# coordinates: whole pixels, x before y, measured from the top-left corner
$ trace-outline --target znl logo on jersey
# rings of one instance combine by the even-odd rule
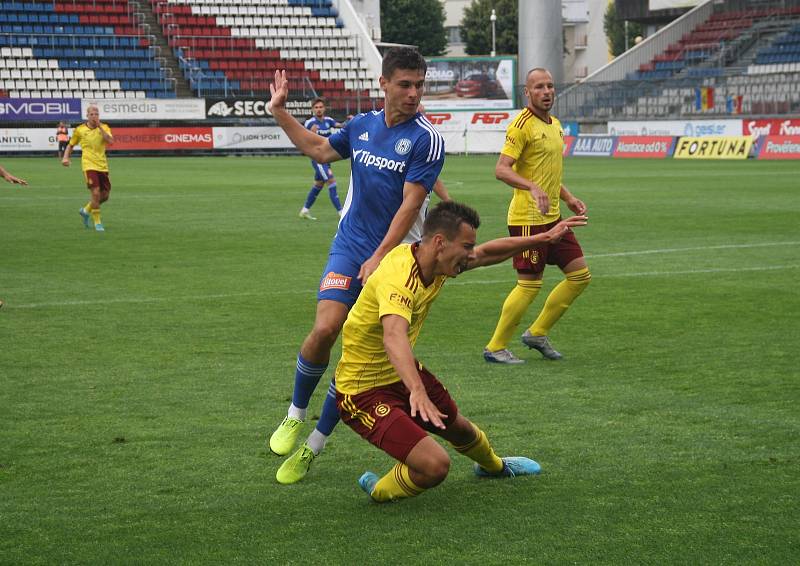
[[[323,291],[331,289],[337,289],[346,290],[350,288],[351,277],[336,273],[331,270],[323,279],[320,286],[320,291]]]
[[[411,142],[408,138],[403,138],[398,140],[394,148],[396,153],[400,155],[406,155],[410,151],[411,147]]]

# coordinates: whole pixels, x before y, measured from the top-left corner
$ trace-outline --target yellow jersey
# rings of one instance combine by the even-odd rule
[[[99,127],[95,128],[89,128],[85,123],[76,127],[69,142],[70,146],[80,145],[82,150],[81,162],[83,171],[89,170],[103,172],[109,172],[106,155],[106,142],[99,130],[101,128],[111,135],[111,130],[108,125],[101,123]]]
[[[448,277],[443,275],[435,278],[427,288],[420,277],[420,270],[413,253],[418,244],[401,244],[385,256],[362,290],[343,327],[342,338],[342,355],[336,370],[335,379],[337,391],[351,395],[401,381],[385,350],[381,317],[388,315],[400,315],[409,322],[408,338],[413,348],[432,303]]]
[[[508,225],[540,225],[549,223],[558,219],[560,215],[560,191],[562,182],[563,162],[563,130],[560,121],[552,116],[549,124],[535,115],[530,109],[526,108],[507,126],[505,142],[500,153],[516,160],[513,166],[514,171],[524,178],[532,181],[545,191],[550,200],[550,207],[545,215],[541,215],[529,190],[515,189],[508,211]]]

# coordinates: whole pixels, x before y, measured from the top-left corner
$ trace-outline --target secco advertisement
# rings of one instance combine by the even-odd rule
[[[754,140],[749,136],[708,136],[706,137],[681,137],[677,143],[673,157],[677,159],[747,159]]]
[[[213,145],[215,149],[291,149],[295,147],[291,141],[281,128],[277,127],[213,127]]]
[[[0,152],[46,151],[47,150],[57,151],[58,145],[56,138],[55,128],[50,129],[32,128],[21,128],[19,129],[0,129]]]
[[[100,115],[100,119],[104,122],[118,120],[204,120],[206,116],[206,107],[204,99],[82,99],[82,116],[86,116],[86,111],[89,105],[97,105]]]
[[[671,156],[675,145],[675,137],[667,136],[619,136],[617,140],[617,144],[613,153],[613,157],[626,158],[666,158]]]
[[[720,119],[718,120],[686,120],[616,121],[612,120],[607,123],[607,134],[614,136],[689,136],[693,137],[712,136],[738,136],[743,135],[741,119]]]
[[[757,155],[758,159],[772,160],[789,159],[800,159],[800,136],[795,135],[793,136],[770,135],[761,137],[758,142]]]
[[[112,132],[114,139],[114,145],[109,148],[113,150],[173,150],[196,149],[213,149],[212,127],[141,128],[116,128],[112,126]]]

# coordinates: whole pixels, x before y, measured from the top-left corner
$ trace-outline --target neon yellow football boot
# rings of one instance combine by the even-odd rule
[[[269,443],[269,447],[272,452],[279,456],[284,456],[290,453],[296,443],[304,421],[287,416],[273,433],[270,438]]]
[[[315,457],[313,450],[305,442],[296,452],[281,465],[276,474],[276,478],[278,482],[285,485],[295,483],[301,480],[306,476]]]

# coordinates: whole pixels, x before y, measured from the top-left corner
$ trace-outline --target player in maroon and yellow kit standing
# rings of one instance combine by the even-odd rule
[[[459,452],[475,462],[475,473],[480,476],[510,477],[540,473],[540,465],[526,457],[498,458],[484,433],[461,414],[446,388],[414,358],[413,348],[431,306],[449,277],[455,277],[467,269],[498,263],[532,246],[554,242],[572,233],[570,228],[587,224],[586,217],[576,216],[559,222],[547,231],[532,236],[501,238],[476,246],[476,231],[480,223],[477,212],[461,203],[441,202],[425,219],[421,242],[400,245],[387,254],[367,281],[348,317],[342,332],[342,356],[336,371],[336,397],[341,419],[363,438],[399,461],[382,479],[372,472],[363,473],[358,483],[375,501],[383,502],[417,495],[445,480],[449,470],[450,459],[445,449],[427,433],[432,433],[446,440]]]
[[[528,105],[507,128],[506,139],[496,166],[496,177],[514,189],[508,213],[508,229],[512,236],[525,236],[547,231],[560,220],[560,199],[576,214],[583,215],[588,211],[586,205],[572,194],[562,183],[563,159],[563,132],[560,122],[549,114],[556,96],[552,76],[546,69],[536,68],[528,72],[525,89]],[[525,362],[508,350],[509,339],[542,286],[542,278],[546,264],[555,264],[564,272],[565,278],[549,295],[539,316],[522,336],[523,344],[540,352],[546,359],[559,360],[563,356],[553,348],[547,337],[548,332],[590,282],[591,276],[581,248],[571,232],[555,243],[536,246],[514,257],[513,265],[517,272],[517,284],[505,300],[494,334],[484,350],[484,359],[489,362],[515,364]]]
[[[75,145],[80,145],[82,150],[81,162],[88,189],[91,193],[90,201],[84,206],[80,208],[79,213],[86,228],[90,228],[89,223],[91,217],[96,231],[103,233],[104,229],[100,214],[100,205],[109,199],[111,187],[106,151],[106,147],[112,145],[114,141],[110,127],[106,124],[100,122],[98,107],[92,105],[87,108],[87,121],[75,128],[61,163],[67,168],[70,164],[70,157]]]

